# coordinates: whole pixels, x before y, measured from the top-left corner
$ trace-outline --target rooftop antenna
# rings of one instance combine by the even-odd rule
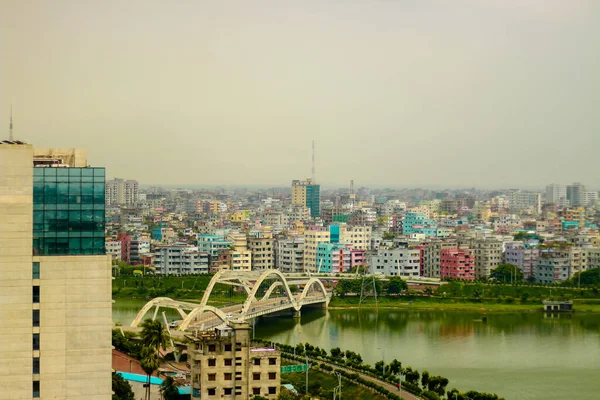
[[[12,141],[13,141],[13,129],[12,112],[12,103],[10,106],[10,116],[9,133],[9,140]]]
[[[312,183],[315,184],[316,182],[315,160],[315,142],[313,139],[312,144]]]

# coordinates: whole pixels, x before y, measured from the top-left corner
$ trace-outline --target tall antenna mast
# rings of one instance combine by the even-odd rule
[[[12,112],[12,105],[11,103],[10,110],[10,116],[9,133],[9,140],[12,141],[13,141],[13,129]]]
[[[315,160],[315,142],[313,139],[312,144],[312,183],[314,184],[316,183],[316,179]]]

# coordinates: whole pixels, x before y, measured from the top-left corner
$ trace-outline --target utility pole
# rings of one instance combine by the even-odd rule
[[[402,378],[403,376],[401,370],[400,372],[398,372],[399,383],[398,385],[400,395],[399,393],[400,398],[402,398]]]
[[[363,274],[362,278],[361,291],[359,302],[359,308],[366,299],[369,293],[367,293],[371,290],[369,287],[371,284],[366,276],[366,271],[364,271]],[[372,287],[374,298],[375,298],[376,308],[378,308],[377,290],[376,285],[375,276],[373,273],[372,277]]]
[[[306,393],[308,396],[308,370],[309,368],[308,355],[306,355],[306,377],[305,375],[306,381]]]
[[[382,348],[378,348],[378,350],[381,350],[382,356],[382,360],[383,364],[382,369],[382,374],[384,381],[385,379],[385,358],[384,349]]]
[[[334,387],[333,396],[333,400],[341,400],[342,396],[342,391],[341,374],[336,372],[336,374],[338,378],[338,386],[336,387]]]

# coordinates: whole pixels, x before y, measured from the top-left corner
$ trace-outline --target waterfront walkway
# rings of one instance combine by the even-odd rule
[[[356,373],[362,378],[369,381],[377,384],[383,387],[391,392],[399,395],[405,400],[422,400],[422,398],[415,395],[409,392],[404,389],[400,392],[398,389],[397,385],[391,384],[373,376],[360,371],[337,365],[324,360],[314,359],[316,358],[309,357],[308,360],[314,364],[311,365],[317,365],[324,364],[336,369],[342,370],[349,373]],[[328,371],[322,371],[328,373]],[[299,361],[293,360],[295,362]]]

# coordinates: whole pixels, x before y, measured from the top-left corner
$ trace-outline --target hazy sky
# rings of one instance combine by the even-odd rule
[[[317,143],[317,180],[323,184],[347,185],[352,178],[358,186],[379,185],[410,186],[428,185],[497,187],[532,186],[580,181],[592,187],[600,187],[600,0],[275,0],[271,1],[77,0],[0,0],[0,126],[7,137],[9,103],[14,103],[15,136],[41,147],[88,147],[90,164],[107,166],[107,175],[139,180],[146,184],[289,184],[291,180],[311,176],[311,139]]]

